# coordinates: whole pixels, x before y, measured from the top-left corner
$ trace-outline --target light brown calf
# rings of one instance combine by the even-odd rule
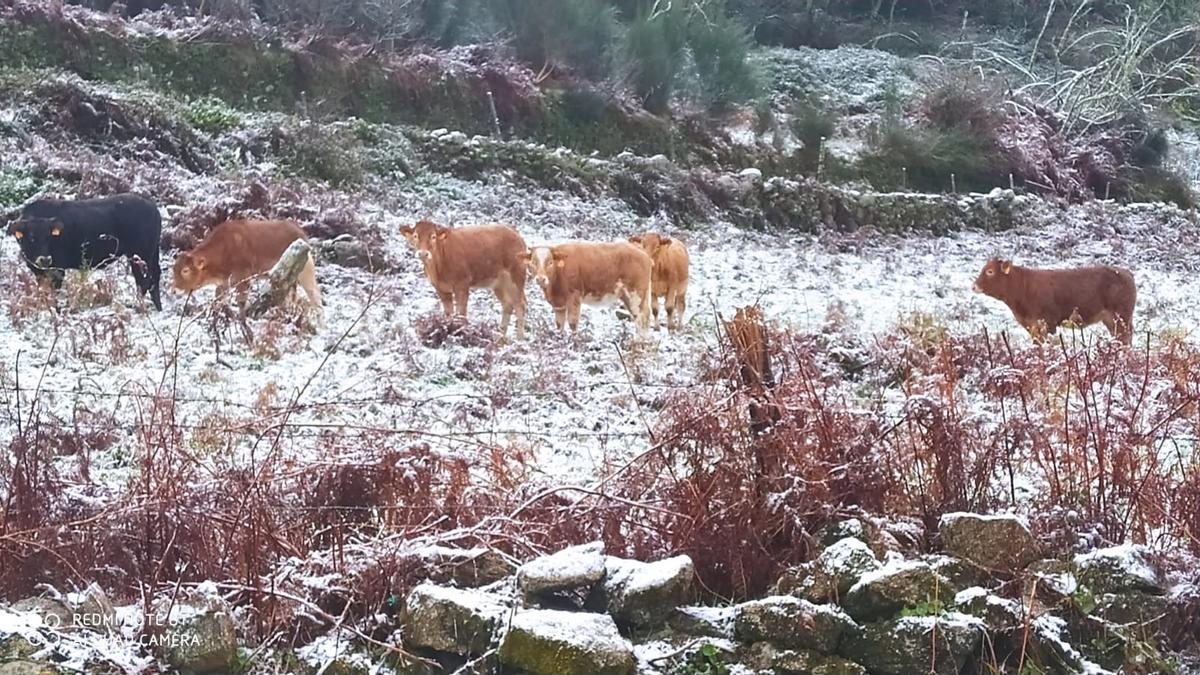
[[[685,246],[678,240],[653,232],[648,232],[630,237],[629,241],[643,249],[653,260],[651,309],[655,328],[659,328],[659,301],[664,298],[668,329],[677,329],[682,327],[684,313],[686,306],[686,292],[688,283],[690,259]]]
[[[1132,341],[1133,313],[1136,302],[1136,286],[1133,275],[1126,269],[1109,266],[1092,266],[1069,269],[1042,270],[1016,266],[1009,260],[994,258],[987,262],[975,283],[975,290],[1006,303],[1017,320],[1038,341],[1055,332],[1058,326],[1068,320],[1081,326],[1102,322],[1113,336],[1128,344]]]
[[[446,317],[455,312],[466,318],[469,293],[472,288],[491,288],[502,305],[501,335],[506,334],[511,315],[516,312],[518,337],[524,338],[526,310],[525,289],[526,273],[519,257],[526,249],[524,240],[511,226],[498,224],[459,228],[447,228],[424,220],[412,226],[404,226],[400,230],[422,261],[426,275],[440,298]]]
[[[217,285],[219,294],[223,294],[231,286],[236,289],[239,305],[244,308],[250,278],[270,270],[294,241],[306,238],[302,229],[295,222],[280,220],[230,220],[216,226],[203,241],[190,251],[179,254],[174,264],[173,275],[174,285],[182,291],[193,291],[207,285]],[[316,280],[314,263],[311,256],[298,277],[298,283],[304,290],[311,304],[320,311],[323,301]]]
[[[620,300],[632,315],[641,334],[648,329],[651,285],[652,260],[643,250],[627,242],[609,243],[571,243],[536,247],[522,255],[528,266],[530,274],[541,287],[547,300],[555,310],[556,326],[561,330],[568,324],[573,332],[577,327],[582,303],[605,304]]]

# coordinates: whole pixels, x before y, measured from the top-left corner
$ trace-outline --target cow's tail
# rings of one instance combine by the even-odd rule
[[[653,278],[651,274],[646,283],[642,298],[640,310],[638,317],[638,329],[643,332],[648,332],[653,298],[652,292],[653,286]]]

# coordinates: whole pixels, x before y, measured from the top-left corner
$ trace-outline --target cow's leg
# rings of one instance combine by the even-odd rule
[[[560,308],[558,307],[554,308],[556,328],[560,331],[566,330],[567,322],[567,310],[565,306]]]
[[[524,340],[526,337],[526,312],[527,310],[524,289],[519,287],[514,284],[513,289],[513,306],[516,314],[517,322],[516,332],[519,339]]]
[[[659,316],[660,316],[659,306],[660,304],[660,296],[652,293],[651,296],[651,305],[650,309],[653,317],[653,328],[658,331],[661,327]],[[670,326],[671,309],[669,305],[669,297],[665,301],[667,302],[666,311],[668,329]]]
[[[684,315],[686,307],[686,283],[679,285],[676,289],[675,300],[673,304],[674,316],[675,317],[676,329],[682,329]]]
[[[439,298],[442,304],[444,316],[448,318],[453,315],[454,304],[453,306],[454,297],[452,293],[447,293],[438,291]]]
[[[467,309],[470,289],[467,287],[454,290],[454,297],[455,313],[465,320],[467,317]]]
[[[147,287],[153,304],[156,310],[162,311],[160,290],[161,274],[161,269],[158,249],[155,247],[145,256],[145,270]]]
[[[582,302],[580,298],[576,298],[571,300],[568,306],[568,319],[572,333],[578,332],[577,331],[581,310]]]

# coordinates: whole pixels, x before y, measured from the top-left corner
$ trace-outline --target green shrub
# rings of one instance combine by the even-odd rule
[[[237,127],[241,126],[242,122],[237,112],[218,99],[209,98],[191,102],[184,108],[184,117],[191,127],[212,135],[216,135]]]
[[[623,69],[627,71],[633,88],[649,111],[661,114],[669,111],[669,104],[685,62],[687,10],[682,4],[671,3],[660,9],[657,5],[645,8],[626,25],[620,51]]]
[[[278,130],[274,144],[285,173],[323,180],[334,186],[353,185],[363,181],[367,168],[363,145],[351,129],[308,122],[302,122]]]
[[[947,192],[952,188],[951,174],[958,191],[988,191],[995,187],[1004,185],[1011,170],[1006,162],[998,158],[988,143],[959,129],[928,129],[900,123],[881,128],[872,142],[860,165],[863,176],[879,190],[909,189],[930,192]]]
[[[501,26],[508,32],[510,40],[520,58],[539,67],[544,64],[558,62],[567,64],[590,76],[601,76],[608,71],[610,52],[617,30],[616,16],[613,8],[603,0],[494,0],[492,6]]]
[[[745,28],[721,10],[708,13],[697,13],[691,23],[688,40],[704,98],[712,105],[721,105],[753,99],[762,92],[762,74],[749,57],[752,46],[752,38]]]
[[[29,173],[18,169],[0,169],[0,208],[10,208],[21,204],[31,197],[38,193],[43,186],[43,181]]]

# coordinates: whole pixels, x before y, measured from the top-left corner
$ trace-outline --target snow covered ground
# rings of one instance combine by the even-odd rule
[[[1002,254],[1022,264],[1049,266],[1094,262],[1120,263],[1133,268],[1139,284],[1138,331],[1191,333],[1200,313],[1192,301],[1200,289],[1199,227],[1175,210],[1129,206],[1116,219],[1094,206],[1074,207],[1051,227],[999,233],[969,232],[946,237],[866,234],[817,237],[783,232],[747,232],[719,223],[692,232],[672,232],[687,243],[693,257],[686,330],[676,335],[658,331],[642,341],[612,309],[585,308],[579,337],[555,335],[550,309],[536,286],[528,287],[531,339],[479,346],[422,347],[413,322],[441,308],[420,267],[394,229],[421,216],[461,224],[494,220],[516,223],[530,245],[576,238],[599,239],[622,237],[644,227],[615,202],[587,203],[558,194],[448,180],[410,193],[406,210],[386,213],[377,204],[362,204],[363,219],[380,227],[398,271],[386,275],[328,265],[318,270],[326,301],[326,326],[310,337],[284,321],[258,321],[256,344],[247,348],[235,329],[226,334],[219,361],[207,321],[194,310],[183,316],[184,297],[164,279],[164,312],[147,314],[138,304],[128,272],[119,265],[92,275],[86,283],[116,285],[114,301],[84,310],[32,309],[23,288],[30,284],[11,240],[0,246],[6,290],[0,299],[0,369],[10,425],[19,409],[28,416],[33,389],[40,381],[39,414],[68,426],[114,430],[110,445],[93,454],[79,488],[93,495],[116,489],[128,478],[139,425],[155,392],[167,393],[176,382],[177,416],[202,461],[235,465],[259,437],[249,428],[235,447],[211,447],[211,431],[251,422],[298,401],[283,439],[298,456],[316,448],[321,433],[331,428],[396,431],[468,452],[486,452],[485,446],[518,446],[536,451],[537,466],[550,482],[588,482],[597,472],[645,449],[656,406],[671,389],[697,385],[698,356],[716,341],[716,317],[757,302],[768,318],[806,330],[820,330],[834,306],[864,338],[887,331],[914,313],[928,315],[954,332],[1010,330],[1018,341],[1027,340],[1001,302],[971,292],[972,282],[988,256]],[[500,309],[490,292],[475,292],[470,310],[473,321],[495,324]],[[191,303],[205,305],[213,291],[203,291]]]

